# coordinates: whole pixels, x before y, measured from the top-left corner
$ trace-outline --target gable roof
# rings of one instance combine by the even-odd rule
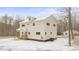
[[[49,15],[51,16],[46,15],[48,16],[44,16],[40,17],[42,16],[36,18],[34,21],[39,21],[47,19],[50,17],[53,17],[55,19],[51,19],[57,22],[57,20],[54,15]],[[28,18],[25,18],[27,19],[19,23],[25,23],[29,22]]]

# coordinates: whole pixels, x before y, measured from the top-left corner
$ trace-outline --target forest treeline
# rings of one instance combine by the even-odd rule
[[[17,29],[19,28],[19,22],[23,21],[24,19],[19,16],[14,16],[16,17],[9,16],[6,14],[2,16],[0,16],[0,36],[16,36],[17,33],[16,30]],[[69,26],[67,19],[68,20],[67,18],[62,19],[64,18],[60,19],[60,21],[58,18],[58,22],[57,31],[59,35],[63,33],[64,31],[68,30]],[[79,31],[79,20],[76,20],[76,19],[73,15],[72,20],[72,26],[73,30],[75,30]]]
[[[22,17],[16,16],[15,18],[11,16],[9,16],[6,14],[7,15],[0,16],[0,36],[16,36],[16,29],[19,28],[19,21],[20,23],[23,19],[20,18]]]
[[[59,35],[61,34],[65,31],[69,30],[69,23],[67,18],[63,18],[65,19],[58,20],[57,31]],[[77,21],[74,15],[71,20],[72,26],[72,30],[74,30],[79,31],[79,20],[77,18]]]

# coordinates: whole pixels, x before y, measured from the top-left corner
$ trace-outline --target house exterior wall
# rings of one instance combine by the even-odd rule
[[[23,34],[24,35],[26,32],[26,30],[27,24],[25,23],[20,23],[20,28],[25,29],[21,31],[20,32],[20,36],[21,38]],[[22,25],[25,25],[23,28]]]
[[[27,35],[29,39],[39,39],[39,40],[46,40],[51,38],[56,38],[57,35],[57,22],[56,21],[54,21],[56,19],[52,17],[49,17],[43,20],[38,20],[38,21],[31,21],[32,22],[20,23],[20,28],[22,28],[25,29],[26,31],[20,31],[20,37],[27,32]],[[36,35],[36,32],[40,32],[40,35]],[[50,26],[47,25],[48,22],[50,24]],[[35,24],[35,26],[33,26],[33,22]],[[22,25],[26,25],[23,28]],[[30,31],[30,34],[29,34]],[[55,26],[54,25],[55,24]],[[53,19],[54,19],[54,20]],[[26,29],[27,29],[27,30]]]
[[[49,18],[48,18],[45,20],[44,21],[45,25],[44,23],[45,31],[46,33],[47,31],[47,33],[45,37],[47,39],[52,38],[56,38],[57,34],[57,23],[54,21],[55,19],[51,17]],[[51,24],[48,26],[45,24],[47,23]],[[54,19],[54,20],[53,21],[53,19]],[[55,26],[54,27],[54,25],[55,25]]]
[[[43,22],[32,22],[30,25],[28,25],[29,27],[28,27],[28,32],[30,32],[30,35],[28,34],[28,38],[31,38],[31,39],[40,39],[40,40],[44,40],[45,38],[44,37],[45,35],[44,35],[44,26],[43,26]],[[40,32],[40,35],[36,35],[36,32]],[[35,26],[33,26],[33,23],[35,23]],[[39,24],[40,24],[40,25]],[[43,38],[42,38],[43,37]]]

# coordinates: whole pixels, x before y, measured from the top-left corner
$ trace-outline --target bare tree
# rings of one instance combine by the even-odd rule
[[[71,38],[72,40],[71,35],[72,29],[71,25],[72,27],[71,20],[71,7],[68,7],[69,11],[68,10],[69,16],[68,14],[69,22],[69,46],[71,46]]]
[[[69,31],[69,46],[71,46],[71,40],[74,38],[72,25],[72,19],[71,15],[72,17],[71,11],[71,7],[62,7],[64,8],[60,8],[60,13],[61,11],[64,18],[62,19],[67,18],[68,18],[68,22],[69,26],[68,24],[69,29],[68,27]],[[65,29],[65,28],[64,27],[64,29]]]

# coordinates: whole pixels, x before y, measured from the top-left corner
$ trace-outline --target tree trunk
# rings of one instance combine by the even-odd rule
[[[69,11],[68,10],[69,16],[68,14],[69,20],[69,46],[71,46],[71,38],[72,40],[71,36],[72,38],[71,31],[71,7],[68,7]]]

